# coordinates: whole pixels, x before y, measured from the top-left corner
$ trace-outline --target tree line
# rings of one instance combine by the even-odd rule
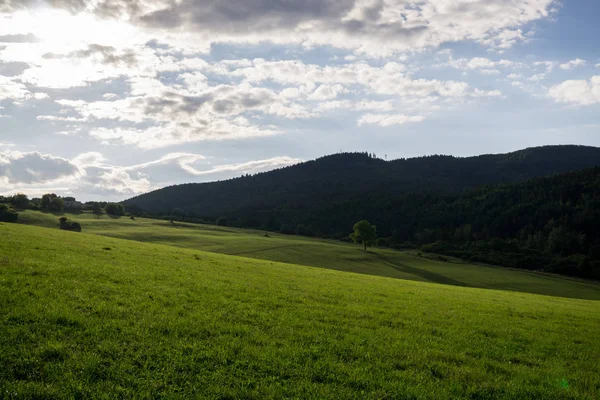
[[[138,208],[138,214],[168,219],[261,229],[283,233],[351,240],[348,235],[357,221],[367,220],[377,227],[378,239],[369,236],[369,243],[400,249],[419,249],[423,251],[458,257],[468,261],[559,273],[575,276],[600,278],[600,204],[600,167],[510,184],[487,185],[457,193],[412,193],[401,195],[392,195],[375,191],[366,192],[353,198],[330,201],[316,199],[310,207],[279,207],[257,211],[251,208],[235,211],[218,218],[204,217],[178,208],[170,213],[145,213]]]

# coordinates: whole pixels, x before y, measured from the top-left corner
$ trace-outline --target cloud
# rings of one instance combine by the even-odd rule
[[[101,153],[96,152],[84,153],[70,160],[59,157],[37,153],[8,152],[0,153],[0,183],[3,183],[1,193],[25,192],[31,196],[37,196],[50,192],[80,196],[82,194],[96,198],[105,198],[117,200],[150,191],[173,182],[173,175],[193,177],[211,176],[222,179],[249,173],[255,173],[296,164],[304,160],[284,156],[238,163],[211,165],[206,156],[190,153],[170,153],[158,159],[127,166],[112,165]],[[164,177],[170,181],[161,181],[161,177]]]
[[[549,96],[558,102],[567,103],[584,106],[596,104],[600,103],[600,76],[593,76],[589,81],[583,80],[568,80],[551,87],[548,92]]]
[[[195,32],[198,41],[256,43],[265,42],[302,44],[306,46],[328,45],[374,55],[438,46],[443,43],[470,40],[495,48],[504,49],[528,38],[524,30],[528,23],[550,16],[555,0],[488,0],[484,1],[462,0],[307,0],[285,1],[261,0],[230,0],[222,3],[209,0],[181,0],[176,2],[168,0],[143,1],[139,0],[51,0],[50,5],[76,13],[92,13],[104,19],[127,21],[153,32]],[[4,0],[4,9],[13,10],[18,7],[15,2]]]
[[[0,101],[5,100],[12,100],[17,102],[23,100],[31,94],[23,84],[15,81],[4,76],[0,75]]]
[[[526,67],[522,63],[504,59],[496,60],[492,60],[486,57],[475,57],[470,59],[464,58],[454,59],[451,52],[448,51],[443,53],[437,53],[442,55],[444,54],[448,56],[448,60],[447,65],[451,66],[451,67],[465,71],[478,71],[483,74],[492,75],[498,74],[501,72],[497,68],[509,68],[513,69]],[[444,66],[447,64],[443,64],[440,66]]]
[[[73,176],[79,172],[78,167],[66,159],[36,152],[24,153],[13,151],[15,152],[8,152],[0,153],[0,177],[5,179],[7,183],[12,184],[20,183],[25,184],[33,184],[46,183],[60,179],[69,176]]]
[[[368,124],[377,125],[382,127],[386,127],[394,125],[401,125],[412,122],[420,122],[426,119],[422,116],[410,116],[402,114],[364,114],[358,121],[358,125],[360,126]]]
[[[229,173],[243,174],[250,173],[256,173],[292,165],[297,164],[303,161],[302,159],[287,157],[276,157],[272,158],[241,163],[229,164],[216,166],[206,170],[198,170],[194,168],[189,168],[185,170],[196,176],[211,175],[228,172]]]
[[[73,51],[66,54],[44,53],[41,58],[48,59],[83,58],[92,58],[97,62],[104,64],[115,65],[119,65],[123,64],[132,67],[137,65],[136,54],[131,50],[126,50],[119,53],[116,48],[109,46],[105,46],[97,44],[89,44],[86,49]]]
[[[16,34],[4,35],[0,35],[0,43],[36,43],[40,41],[38,37],[31,33],[27,34]]]
[[[31,66],[27,63],[23,62],[4,62],[0,60],[0,75],[8,77],[12,77],[17,76],[21,74]]]
[[[350,92],[343,86],[339,84],[329,85],[325,84],[319,86],[308,98],[311,100],[330,100],[335,98],[342,94]]]
[[[145,148],[167,147],[174,144],[207,140],[230,140],[274,135],[282,132],[273,125],[262,123],[253,115],[267,115],[286,119],[309,118],[314,116],[302,106],[291,102],[271,89],[253,87],[249,85],[220,85],[209,87],[202,87],[202,91],[194,92],[183,89],[169,88],[157,82],[155,87],[141,87],[131,91],[139,96],[109,101],[99,101],[87,102],[79,100],[58,100],[57,103],[78,113],[81,119],[91,125],[88,134],[108,144],[130,144]],[[104,120],[118,123],[116,127],[107,127],[96,122]],[[152,95],[147,92],[157,93]]]
[[[146,77],[134,77],[129,79],[130,86],[129,97],[107,96],[102,101],[56,100],[65,110],[71,110],[70,116],[39,116],[39,120],[49,120],[82,123],[89,135],[107,144],[124,144],[147,148],[165,147],[177,144],[207,140],[227,140],[269,136],[284,132],[275,121],[321,117],[327,111],[343,108],[359,110],[392,111],[392,99],[422,108],[435,109],[435,103],[447,98],[456,99],[456,103],[479,97],[494,97],[502,94],[497,90],[483,90],[472,88],[465,82],[428,79],[416,79],[406,74],[404,65],[392,61],[377,67],[361,62],[337,66],[322,66],[290,60],[274,61],[240,59],[223,61],[214,64],[196,63],[201,69],[194,72],[174,72],[178,77],[177,84],[172,84]],[[362,101],[351,100],[331,101],[345,95],[362,96]],[[81,127],[71,126],[80,132]],[[373,100],[374,95],[382,100]]]
[[[315,85],[319,84],[336,85],[359,85],[373,93],[384,95],[392,95],[398,97],[425,97],[429,96],[442,97],[463,97],[476,96],[476,92],[470,88],[466,82],[452,81],[444,81],[433,79],[415,79],[406,74],[404,65],[394,62],[389,62],[381,67],[375,67],[363,62],[337,66],[321,66],[313,64],[308,64],[295,60],[267,61],[260,59],[250,60],[244,60],[243,66],[227,70],[216,67],[214,73],[226,74],[243,78],[247,82],[253,83],[272,82],[289,85]]]
[[[587,63],[585,60],[577,58],[577,59],[572,60],[562,64],[561,63],[559,67],[564,70],[569,70],[585,66]]]

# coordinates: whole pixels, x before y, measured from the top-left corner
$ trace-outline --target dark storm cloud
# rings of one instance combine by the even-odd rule
[[[118,65],[123,64],[129,66],[135,66],[137,62],[135,55],[132,51],[126,51],[119,54],[113,46],[105,46],[97,44],[90,44],[87,49],[79,50],[65,54],[47,53],[42,56],[45,59],[83,58],[89,58],[98,55],[102,58],[101,62],[105,64]]]
[[[24,184],[41,183],[45,183],[67,176],[75,175],[79,169],[69,161],[65,159],[42,154],[37,152],[29,153],[16,153],[0,154],[0,177],[6,177],[9,183],[20,183]]]

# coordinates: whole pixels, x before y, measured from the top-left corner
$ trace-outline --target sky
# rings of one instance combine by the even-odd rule
[[[600,145],[600,3],[596,0],[233,0],[0,0],[0,194],[25,193],[32,197],[51,192],[84,200],[118,201],[172,184],[213,181],[273,169],[341,151],[366,151],[388,159],[436,154],[463,156],[507,152],[533,146],[556,144]]]

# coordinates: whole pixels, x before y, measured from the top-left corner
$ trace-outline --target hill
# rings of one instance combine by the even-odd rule
[[[342,271],[458,286],[497,289],[583,299],[600,300],[600,285],[546,274],[495,267],[461,261],[448,257],[441,260],[438,256],[412,251],[401,251],[379,248],[363,252],[360,247],[339,241],[271,233],[266,238],[264,231],[235,228],[151,219],[102,216],[84,213],[63,215],[82,224],[85,233],[198,250]],[[19,214],[19,221],[23,224],[48,227],[57,230],[59,225],[58,219],[61,215],[31,211],[24,211]]]
[[[293,226],[311,224],[311,229],[329,235],[342,232],[345,236],[355,221],[334,215],[327,223],[323,221],[310,221],[306,217],[337,203],[348,201],[360,202],[362,208],[374,201],[382,203],[397,196],[409,193],[456,193],[479,186],[522,181],[531,178],[561,173],[600,165],[600,148],[577,146],[549,146],[522,150],[513,153],[462,158],[447,156],[434,156],[386,161],[361,153],[332,155],[293,166],[259,174],[218,182],[172,186],[124,201],[125,206],[136,211],[143,210],[152,214],[178,214],[190,217],[201,217],[215,220],[220,217],[227,217],[231,224],[248,227],[263,227],[279,230],[282,225]],[[391,233],[394,227],[378,224],[381,234]]]
[[[241,399],[315,398],[479,399],[520,398],[593,399],[598,392],[600,347],[596,334],[600,319],[600,302],[406,281],[234,257],[192,250],[14,224],[0,225],[0,387],[3,398],[198,398]]]
[[[165,218],[198,221],[197,208],[210,220],[219,215],[230,225],[248,227],[312,236],[347,238],[354,222],[365,219],[376,225],[379,237],[384,238],[381,245],[418,247],[430,252],[455,256],[472,261],[600,279],[600,234],[595,228],[600,222],[600,168],[594,168],[523,181],[530,176],[550,174],[573,168],[600,163],[600,149],[580,146],[551,146],[530,149],[508,154],[461,158],[438,156],[387,162],[361,154],[338,155],[250,177],[208,184],[191,184],[168,188],[132,199],[124,203],[135,212],[140,207],[154,210],[154,214]],[[180,208],[165,214],[160,213],[175,205]],[[481,183],[487,184],[476,188],[468,188]],[[503,181],[520,181],[491,185]]]

